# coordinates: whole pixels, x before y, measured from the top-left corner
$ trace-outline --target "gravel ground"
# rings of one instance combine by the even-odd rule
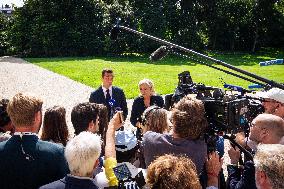
[[[63,76],[29,63],[20,58],[8,57],[0,57],[0,98],[9,98],[13,97],[16,93],[23,92],[28,92],[40,97],[43,99],[43,111],[47,110],[46,109],[55,105],[59,105],[65,107],[66,109],[67,122],[71,133],[73,133],[73,129],[70,117],[72,108],[77,104],[81,102],[88,102],[90,93],[95,89],[75,81]],[[131,108],[133,100],[128,100],[128,104],[129,108]]]
[[[55,105],[60,105],[66,108],[67,123],[69,127],[71,134],[74,130],[71,123],[70,116],[72,108],[77,104],[81,102],[87,102],[90,94],[94,89],[90,87],[72,80],[68,78],[24,61],[23,59],[11,57],[0,57],[0,98],[9,98],[13,97],[16,93],[21,92],[27,92],[35,94],[43,99],[43,111],[47,110],[46,109]],[[130,115],[133,100],[127,100],[129,112]],[[228,155],[229,154],[225,153],[224,158],[224,164],[228,163]],[[229,148],[229,143],[225,140],[225,152],[227,152],[228,146]],[[222,167],[226,170],[225,166]],[[227,175],[226,171],[224,175]],[[100,76],[93,76],[96,77]]]

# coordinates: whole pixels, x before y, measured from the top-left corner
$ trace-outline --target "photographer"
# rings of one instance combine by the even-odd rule
[[[249,139],[259,144],[276,144],[280,143],[281,139],[284,135],[284,120],[277,116],[270,114],[260,114],[252,121],[250,130]],[[255,173],[254,162],[250,161],[245,162],[243,173],[241,175],[242,169],[238,166],[238,162],[240,157],[240,153],[238,149],[231,148],[228,152],[231,160],[231,164],[227,166],[228,173],[228,177],[227,181],[228,185],[228,188],[235,189],[240,189],[247,188],[251,189],[256,188],[255,179]]]
[[[196,166],[198,174],[201,173],[204,164],[206,159],[207,151],[207,147],[205,142],[202,138],[204,132],[207,127],[207,121],[205,117],[205,112],[203,103],[199,100],[190,97],[190,96],[186,96],[178,102],[174,107],[172,111],[173,132],[169,134],[163,134],[149,131],[144,134],[144,138],[142,144],[145,160],[146,166],[149,166],[152,161],[157,157],[170,153],[176,155],[184,155],[192,159],[193,162]]]

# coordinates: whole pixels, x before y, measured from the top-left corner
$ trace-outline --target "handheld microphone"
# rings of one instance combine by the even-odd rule
[[[114,116],[115,112],[115,106],[116,102],[115,99],[110,99],[108,102],[108,103],[110,107],[110,119]]]
[[[119,31],[119,27],[121,20],[120,18],[117,18],[116,23],[111,30],[110,35],[110,39],[112,40],[116,40],[118,36],[120,29]]]
[[[151,54],[149,58],[150,58],[150,60],[154,62],[155,61],[161,60],[163,58],[168,54],[169,50],[170,49],[166,46],[162,46],[160,47],[155,51]]]

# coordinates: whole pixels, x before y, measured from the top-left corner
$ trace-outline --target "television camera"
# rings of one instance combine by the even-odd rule
[[[260,100],[253,99],[252,97],[241,95],[237,93],[226,94],[224,90],[216,87],[206,86],[200,83],[197,84],[193,82],[189,71],[184,71],[178,75],[179,82],[173,94],[166,95],[165,100],[165,106],[168,110],[183,97],[189,94],[193,94],[197,96],[195,97],[203,101],[208,122],[210,126],[209,133],[215,132],[236,133],[242,131],[248,132],[249,127],[248,125],[252,120],[256,116],[264,111],[263,107]]]

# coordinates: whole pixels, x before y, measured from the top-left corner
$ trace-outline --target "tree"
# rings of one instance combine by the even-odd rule
[[[7,16],[6,16],[2,13],[0,13],[0,56],[6,55],[8,53],[8,49],[10,45],[9,43],[8,36],[8,29],[10,25],[11,22]]]
[[[104,5],[101,1],[97,0],[90,1],[88,0],[48,0],[44,1],[38,0],[26,0],[24,6],[15,11],[15,22],[11,30],[12,34],[12,40],[17,52],[23,52],[28,55],[33,56],[83,56],[87,55],[100,54],[104,52],[103,44],[104,38],[104,30],[105,26],[104,21],[105,12]]]

